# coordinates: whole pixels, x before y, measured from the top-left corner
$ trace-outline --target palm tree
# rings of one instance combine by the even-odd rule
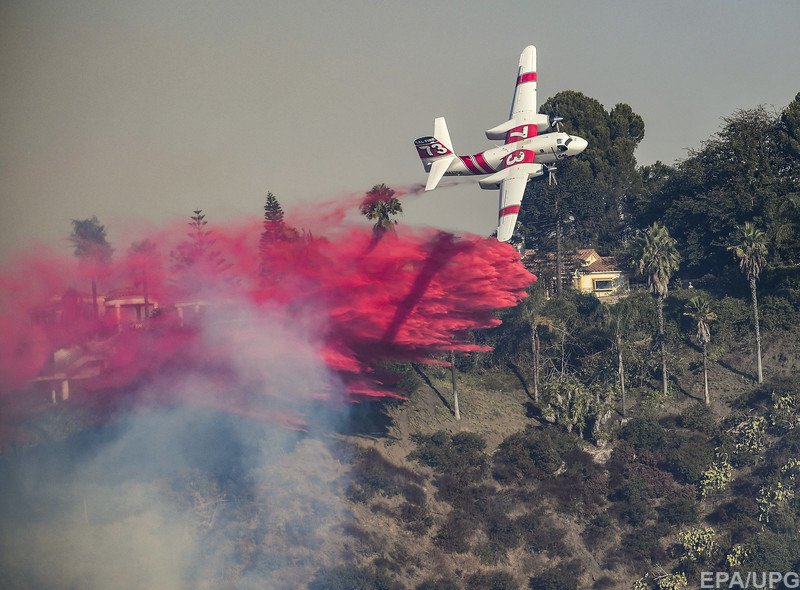
[[[399,200],[395,196],[395,191],[384,184],[380,184],[374,186],[366,195],[360,206],[360,212],[370,220],[375,220],[374,230],[375,236],[380,236],[387,231],[394,231],[394,227],[398,222],[391,217],[402,213],[402,206]]]
[[[727,249],[732,250],[739,261],[740,269],[749,282],[753,309],[753,317],[757,354],[757,380],[760,385],[763,381],[763,377],[761,353],[761,340],[759,322],[757,295],[757,281],[761,271],[766,264],[767,244],[765,233],[750,222],[745,222],[744,226],[736,229],[736,243]]]
[[[457,382],[455,360],[455,354],[453,348],[450,351],[450,359],[451,378],[452,390],[454,402],[454,416],[457,421],[461,419],[459,406],[457,386]]]
[[[618,379],[621,395],[621,416],[626,417],[626,392],[625,377],[624,354],[624,337],[628,321],[629,309],[624,300],[613,305],[601,308],[603,311],[602,319],[605,327],[608,331],[609,338],[612,344],[612,348],[617,352],[617,371]]]
[[[139,279],[143,289],[144,305],[144,315],[142,319],[146,323],[150,307],[149,292],[149,276],[148,269],[156,263],[157,254],[156,251],[156,244],[148,238],[143,240],[133,242],[129,249],[129,254],[132,260],[134,271],[139,274]]]
[[[656,221],[645,231],[639,231],[633,243],[633,262],[639,273],[647,279],[648,286],[657,304],[658,332],[661,356],[662,374],[662,390],[665,396],[668,392],[668,380],[663,310],[664,302],[668,292],[668,284],[672,275],[679,268],[680,256],[676,247],[676,240],[670,236],[668,230]]]
[[[522,309],[524,316],[530,326],[531,336],[531,352],[533,367],[533,401],[539,403],[541,365],[540,358],[540,348],[539,327],[543,322],[548,323],[542,312],[542,306],[545,301],[544,290],[538,281],[531,286],[528,296],[523,303]]]
[[[702,347],[703,357],[704,389],[704,399],[706,405],[710,405],[710,400],[708,383],[707,362],[707,348],[710,341],[710,333],[709,324],[717,318],[716,314],[711,309],[710,302],[704,297],[700,296],[696,296],[687,301],[686,310],[683,315],[692,318],[696,325],[697,331],[695,336]]]
[[[80,220],[72,219],[73,229],[70,239],[74,247],[74,254],[84,263],[90,266],[93,312],[95,319],[99,317],[97,285],[97,277],[101,269],[109,263],[114,250],[107,240],[106,229],[99,221],[97,217]]]

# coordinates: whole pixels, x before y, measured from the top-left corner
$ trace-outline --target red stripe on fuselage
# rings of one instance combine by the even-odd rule
[[[528,82],[533,82],[537,81],[537,72],[528,72],[518,76],[517,81],[517,85]]]
[[[518,205],[511,205],[500,209],[499,214],[499,218],[503,218],[501,217],[512,214],[518,214],[521,207]]]
[[[471,156],[459,156],[459,157],[469,170],[473,174],[480,175],[484,174],[476,165],[473,161]]]
[[[473,157],[478,166],[483,169],[487,173],[493,173],[494,169],[489,166],[483,154],[484,153],[477,153]]]

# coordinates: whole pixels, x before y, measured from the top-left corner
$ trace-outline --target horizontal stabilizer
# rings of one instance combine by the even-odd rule
[[[454,152],[452,142],[447,127],[446,122],[444,117],[437,117],[434,122],[434,132],[433,136],[441,143],[452,152]]]
[[[449,156],[436,160],[432,163],[425,189],[425,191],[434,190],[455,158],[455,156]]]

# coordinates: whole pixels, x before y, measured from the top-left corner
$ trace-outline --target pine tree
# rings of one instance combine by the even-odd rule
[[[226,262],[221,252],[213,248],[215,241],[212,237],[212,231],[206,229],[207,222],[201,208],[193,211],[194,215],[190,217],[189,225],[192,230],[187,234],[188,239],[180,243],[170,254],[172,262],[171,270],[177,274],[191,269],[200,269],[215,274],[219,274],[230,268],[230,264]]]
[[[261,236],[260,243],[262,251],[272,243],[288,239],[287,227],[284,221],[284,213],[280,204],[273,193],[268,191],[264,207],[264,212],[263,230]]]

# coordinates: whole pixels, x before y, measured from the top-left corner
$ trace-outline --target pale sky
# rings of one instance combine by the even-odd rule
[[[645,119],[646,136],[637,153],[639,163],[675,162],[717,130],[722,116],[760,104],[784,108],[800,89],[800,1],[620,1],[362,2],[131,0],[0,0],[0,259],[39,240],[65,247],[72,219],[99,216],[117,250],[127,249],[132,220],[161,223],[187,217],[195,207],[204,208],[211,224],[247,215],[260,215],[267,190],[274,192],[287,210],[385,183],[400,185],[425,181],[412,141],[431,132],[433,117],[445,116],[457,152],[470,154],[491,147],[483,132],[507,119],[519,54],[527,44],[538,46],[539,102],[561,90],[577,90],[599,100],[608,109],[624,101]],[[407,201],[404,222],[489,234],[496,226],[496,194],[464,183]]]

